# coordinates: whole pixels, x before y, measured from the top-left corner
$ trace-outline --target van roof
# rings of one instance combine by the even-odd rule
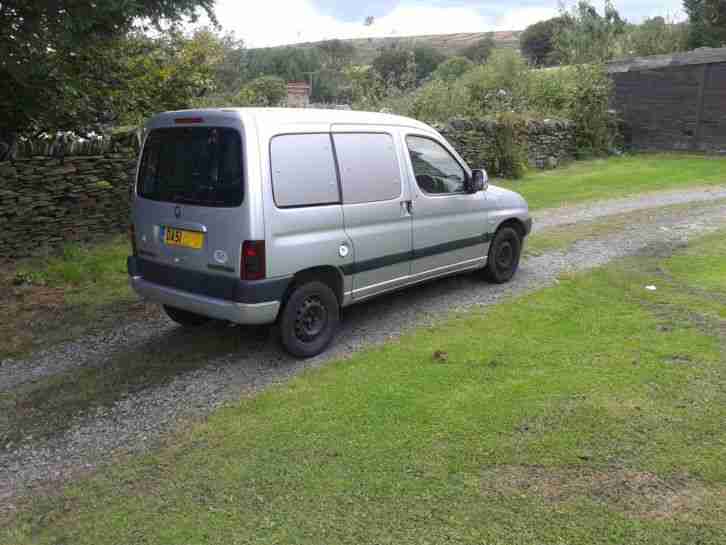
[[[417,120],[397,115],[374,112],[328,109],[300,108],[213,108],[211,109],[201,109],[170,111],[159,114],[150,119],[148,125],[156,125],[171,121],[169,118],[181,114],[203,115],[205,113],[212,113],[216,116],[224,116],[224,114],[232,114],[236,117],[243,118],[252,115],[258,122],[287,123],[321,123],[387,125],[411,127],[421,130],[433,131],[431,127]]]

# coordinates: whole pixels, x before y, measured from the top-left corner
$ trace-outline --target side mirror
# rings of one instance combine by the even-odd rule
[[[475,193],[479,191],[486,190],[488,186],[488,177],[486,171],[483,169],[473,169],[471,179],[469,185],[469,190],[471,193]]]

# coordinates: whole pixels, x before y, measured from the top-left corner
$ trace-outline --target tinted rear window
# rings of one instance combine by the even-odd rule
[[[239,206],[243,198],[241,139],[238,131],[227,128],[197,127],[153,129],[147,138],[140,167],[137,190],[139,196],[152,200],[208,206],[229,207]]]

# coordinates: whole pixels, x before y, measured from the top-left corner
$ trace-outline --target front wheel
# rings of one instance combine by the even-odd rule
[[[486,266],[484,270],[485,277],[491,282],[496,283],[506,283],[513,277],[518,268],[521,253],[522,241],[518,232],[514,229],[510,227],[502,227],[497,232],[489,247],[488,257]]]
[[[315,356],[324,350],[333,338],[338,325],[340,312],[338,299],[330,287],[323,283],[316,281],[312,281],[296,287],[289,297],[281,313],[279,322],[280,338],[283,346],[291,355],[302,358]]]

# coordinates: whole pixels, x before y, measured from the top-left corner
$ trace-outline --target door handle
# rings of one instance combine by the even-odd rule
[[[413,209],[413,204],[411,200],[407,200],[405,201],[401,201],[401,207],[403,215],[412,215]]]

